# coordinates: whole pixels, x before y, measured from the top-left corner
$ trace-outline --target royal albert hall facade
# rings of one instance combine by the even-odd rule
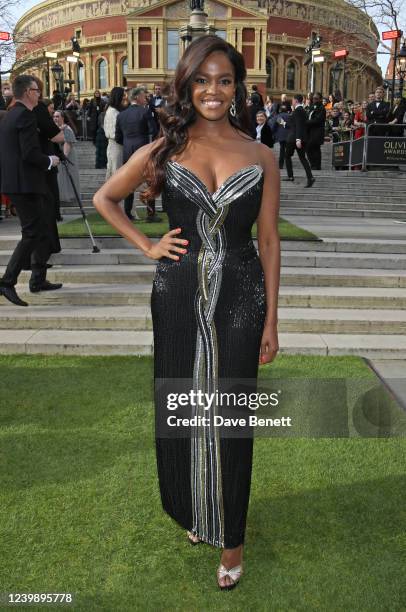
[[[164,84],[171,80],[177,62],[185,47],[179,31],[189,23],[190,8],[187,0],[46,0],[25,13],[17,23],[15,35],[18,42],[17,60],[13,74],[24,72],[35,74],[46,81],[48,72],[44,51],[56,52],[64,71],[64,78],[78,79],[77,65],[68,63],[65,58],[72,53],[71,36],[77,36],[81,47],[80,60],[83,65],[79,70],[81,96],[91,96],[95,88],[106,91],[117,85],[144,85]],[[381,71],[376,62],[376,41],[370,30],[371,24],[364,14],[350,7],[342,0],[206,0],[204,8],[208,16],[208,25],[243,53],[248,70],[248,85],[256,83],[262,91],[276,97],[283,93],[306,92],[309,88],[309,67],[304,65],[305,49],[314,35],[322,36],[321,51],[325,59],[324,64],[315,64],[315,90],[322,90],[325,95],[337,88],[342,90],[343,70],[339,82],[333,81],[332,68],[337,64],[333,57],[334,51],[345,48],[349,51],[346,67],[347,97],[360,101],[382,81]],[[50,70],[50,91],[57,88]],[[50,68],[55,60],[50,60]]]

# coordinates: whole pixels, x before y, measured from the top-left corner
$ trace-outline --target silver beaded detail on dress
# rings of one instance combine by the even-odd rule
[[[179,189],[185,197],[196,203],[199,208],[196,220],[197,228],[201,241],[197,267],[198,287],[195,297],[195,312],[198,326],[193,374],[193,385],[195,390],[200,390],[207,394],[215,393],[218,383],[218,351],[216,330],[213,319],[221,286],[223,267],[227,246],[224,224],[231,204],[260,181],[263,175],[263,169],[258,163],[242,168],[229,177],[212,195],[204,184],[191,170],[172,160],[167,163],[167,180]],[[208,412],[202,405],[194,407],[193,416],[205,416],[209,424],[196,426],[191,433],[191,479],[193,522],[192,533],[207,542],[220,547],[224,547],[224,516],[220,456],[220,442],[218,428],[214,427],[214,418],[218,411],[215,401]]]

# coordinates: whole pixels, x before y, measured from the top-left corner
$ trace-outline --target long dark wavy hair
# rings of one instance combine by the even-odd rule
[[[142,200],[147,201],[155,198],[162,190],[165,178],[165,170],[167,161],[174,155],[181,153],[185,149],[188,139],[188,129],[196,120],[197,114],[192,103],[191,87],[195,76],[199,68],[208,56],[214,52],[222,52],[226,54],[234,69],[236,89],[235,95],[236,113],[235,118],[229,114],[229,121],[235,129],[245,133],[251,138],[249,117],[246,103],[247,97],[247,92],[245,84],[246,70],[243,56],[229,43],[216,35],[205,35],[191,43],[178,63],[167,106],[162,108],[159,114],[160,124],[160,130],[159,137],[165,138],[153,150],[146,168],[146,174],[147,189],[140,194]]]
[[[122,110],[122,102],[124,97],[125,91],[123,87],[114,87],[111,91],[110,93],[108,106],[113,108],[119,111]]]

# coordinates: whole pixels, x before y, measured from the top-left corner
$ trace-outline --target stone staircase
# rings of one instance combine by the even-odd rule
[[[280,345],[282,353],[337,355],[353,354],[375,359],[406,359],[406,234],[384,238],[330,237],[320,241],[282,241],[282,268],[279,316]],[[30,294],[27,285],[29,273],[22,273],[17,291],[31,304],[29,308],[17,308],[0,299],[0,351],[6,353],[117,354],[153,354],[153,341],[149,304],[155,262],[146,259],[121,237],[96,238],[101,253],[92,254],[89,238],[62,239],[62,253],[54,256],[48,279],[65,284],[61,290],[51,293]],[[326,170],[318,176],[318,190],[311,190],[313,207],[317,202],[326,207],[323,216],[334,216],[338,205],[347,200],[362,205],[362,195],[392,198],[393,178],[389,176],[367,175],[339,172],[334,175],[334,183]],[[282,216],[287,211],[286,202],[302,216],[312,217],[294,196],[304,196],[297,184],[283,183]],[[103,181],[105,172],[82,167],[83,193],[91,195]],[[14,234],[3,234],[0,226],[0,265],[3,269],[17,240],[17,226]],[[356,185],[359,201],[349,197],[349,185]],[[405,181],[403,175],[397,175],[396,190]],[[294,222],[295,213],[290,212],[286,217]],[[84,150],[93,145],[85,143]]]
[[[390,252],[390,244],[362,241],[328,240],[324,242],[283,242],[282,275],[279,316],[281,352],[320,354],[355,354],[378,358],[406,358],[406,241],[397,240],[396,253]],[[27,288],[28,273],[22,273],[18,293],[32,305],[26,309],[11,306],[3,301],[0,307],[0,337],[2,352],[33,352],[99,354],[149,354],[153,351],[149,302],[155,263],[148,261],[121,238],[97,239],[102,252],[92,254],[87,239],[66,239],[62,240],[63,252],[53,257],[53,267],[48,274],[49,280],[64,283],[64,288],[56,293],[31,295]],[[0,263],[7,261],[13,241],[11,237],[0,240]]]
[[[406,185],[406,173],[374,171],[369,172],[367,177],[359,171],[335,171],[331,166],[331,145],[327,143],[323,146],[322,170],[314,172],[316,182],[312,189],[304,189],[305,180],[304,173],[296,156],[293,158],[296,183],[282,182],[281,201],[281,216],[309,215],[314,216],[327,215],[331,217],[362,217],[406,220],[406,205],[405,201]],[[77,146],[80,171],[82,202],[87,213],[94,212],[92,197],[105,181],[105,170],[94,170],[94,146],[89,142],[79,142]],[[78,214],[78,206],[74,203],[62,206],[62,215]],[[135,200],[137,207],[144,208],[136,193]],[[278,156],[278,146],[275,146],[275,155]],[[156,207],[160,208],[160,199],[158,198]],[[281,171],[284,177],[286,171]]]

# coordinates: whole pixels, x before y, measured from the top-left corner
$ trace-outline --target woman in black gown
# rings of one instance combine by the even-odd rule
[[[186,529],[190,543],[205,542],[223,549],[217,575],[219,587],[228,590],[236,585],[242,572],[242,554],[250,490],[253,443],[252,436],[234,437],[220,434],[220,428],[214,426],[214,417],[223,410],[215,401],[209,410],[192,402],[187,408],[189,417],[208,416],[189,430],[189,435],[168,435],[161,433],[162,418],[169,416],[165,400],[168,380],[180,392],[187,388],[210,393],[224,389],[225,381],[248,381],[255,385],[259,365],[272,361],[278,351],[277,312],[280,266],[280,246],[277,226],[279,209],[279,171],[269,148],[252,139],[246,106],[245,69],[242,55],[220,37],[208,35],[193,42],[187,49],[176,70],[171,103],[161,114],[161,134],[158,140],[141,148],[94,196],[95,207],[120,233],[152,259],[158,260],[151,299],[154,336],[154,358],[157,466],[162,503],[167,513]],[[117,203],[145,181],[148,186],[141,196],[147,201],[161,193],[171,230],[156,244],[131,224]],[[257,220],[259,257],[251,239],[251,228]]]

